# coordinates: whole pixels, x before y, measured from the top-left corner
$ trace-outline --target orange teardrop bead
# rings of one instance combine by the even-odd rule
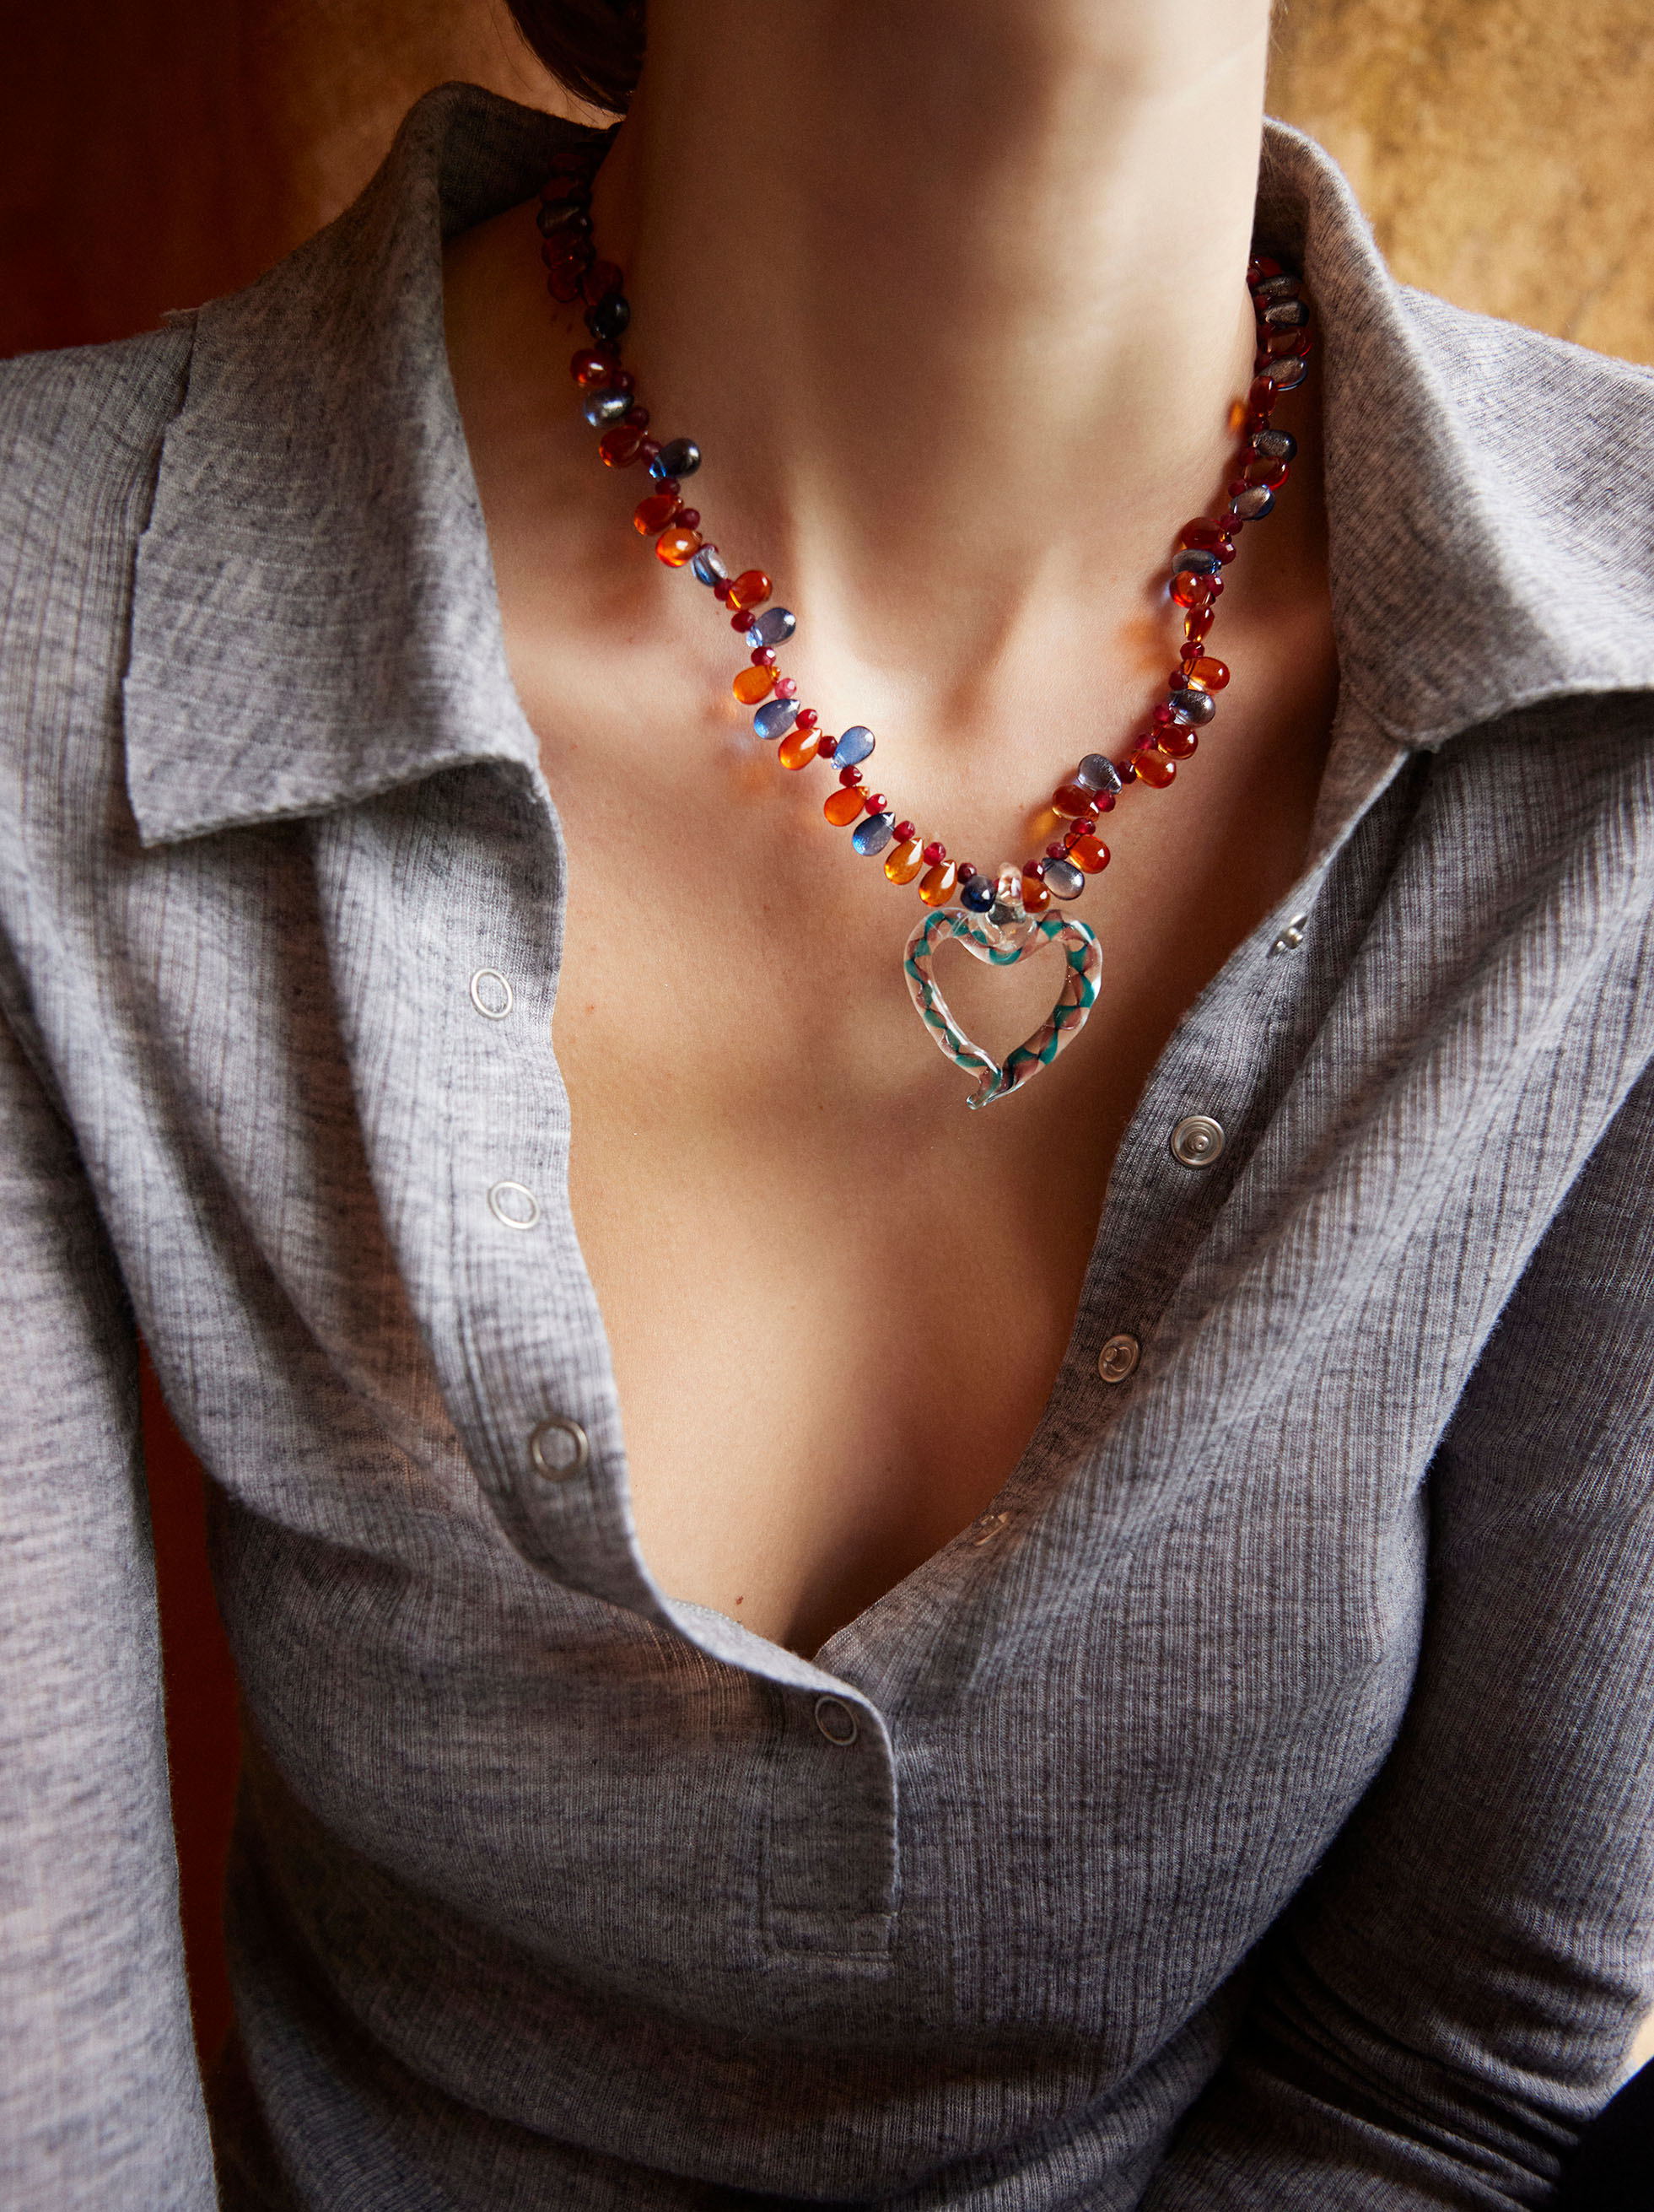
[[[1097,793],[1087,787],[1073,783],[1065,783],[1055,791],[1051,803],[1053,811],[1059,817],[1073,819],[1090,818],[1095,812]]]
[[[1163,731],[1158,742],[1160,750],[1172,760],[1184,759],[1194,755],[1197,745],[1197,732],[1191,728],[1172,727]]]
[[[742,611],[758,606],[770,597],[772,586],[770,577],[762,571],[753,569],[741,573],[730,584],[728,594],[729,605]]]
[[[670,523],[680,504],[677,495],[663,493],[651,495],[640,501],[634,512],[633,525],[641,535],[655,536]]]
[[[1132,763],[1138,780],[1154,788],[1161,789],[1169,787],[1174,779],[1176,772],[1175,763],[1156,750],[1142,750],[1133,755]]]
[[[668,566],[676,568],[686,566],[700,549],[703,542],[699,531],[674,527],[665,531],[657,541],[656,550],[658,558]]]
[[[734,696],[743,704],[756,706],[767,697],[775,680],[775,671],[761,666],[749,665],[742,669],[733,679]]]
[[[925,872],[920,884],[920,896],[928,906],[938,908],[948,905],[954,895],[957,881],[957,868],[953,862],[944,862],[932,866]]]
[[[856,822],[863,812],[863,793],[860,787],[841,787],[832,792],[826,801],[823,811],[827,819],[835,826],[844,827]]]
[[[1111,858],[1109,849],[1100,839],[1093,835],[1087,834],[1075,840],[1069,848],[1069,856],[1080,869],[1088,875],[1100,873],[1108,865]]]
[[[1188,681],[1192,684],[1213,692],[1220,691],[1230,682],[1230,670],[1221,660],[1211,656],[1202,656],[1187,672]]]
[[[921,842],[916,838],[896,844],[886,858],[883,871],[893,884],[906,884],[912,881],[923,866]]]
[[[790,769],[800,769],[816,757],[821,740],[821,732],[816,729],[804,730],[796,725],[779,743],[779,757],[782,765]]]
[[[1025,873],[1021,878],[1021,889],[1025,911],[1031,915],[1037,915],[1044,913],[1051,904],[1051,893],[1042,880]]]

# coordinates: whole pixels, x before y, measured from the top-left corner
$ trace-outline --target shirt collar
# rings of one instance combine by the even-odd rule
[[[447,237],[530,196],[581,128],[465,85],[451,85],[417,103],[374,181],[343,216],[251,289],[199,311],[186,399],[165,438],[151,519],[139,547],[124,708],[129,793],[146,844],[339,805],[463,763],[503,759],[533,769],[536,752],[506,665],[488,542],[445,360],[440,248]],[[1647,373],[1445,305],[1393,283],[1339,171],[1311,140],[1269,124],[1260,176],[1257,235],[1303,267],[1320,325],[1334,599],[1343,709],[1404,744],[1427,746],[1546,696],[1654,687],[1654,623],[1645,518],[1654,490],[1648,433],[1654,382]]]

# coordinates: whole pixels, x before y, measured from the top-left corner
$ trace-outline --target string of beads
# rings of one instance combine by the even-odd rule
[[[780,764],[795,772],[820,761],[838,770],[822,812],[864,857],[882,854],[885,876],[899,886],[915,882],[924,904],[986,913],[995,902],[996,881],[924,834],[867,781],[876,739],[864,725],[828,733],[777,657],[797,628],[792,611],[772,604],[772,578],[757,567],[731,574],[682,492],[703,458],[694,439],[657,440],[621,352],[631,315],[620,267],[596,255],[591,215],[591,164],[570,163],[545,181],[537,217],[549,294],[560,305],[583,302],[591,343],[574,353],[570,367],[603,463],[613,470],[645,465],[654,488],[635,507],[634,525],[669,568],[687,568],[726,609],[749,654],[732,683],[760,739],[777,743]],[[1254,374],[1241,415],[1239,452],[1220,514],[1193,519],[1178,533],[1169,564],[1168,595],[1181,611],[1184,641],[1164,698],[1119,759],[1090,752],[1054,790],[1048,805],[1059,834],[1021,867],[1022,905],[1030,916],[1077,896],[1111,860],[1098,826],[1129,783],[1167,789],[1212,721],[1231,671],[1209,650],[1209,639],[1241,531],[1270,514],[1298,450],[1294,436],[1271,422],[1276,402],[1305,380],[1312,343],[1310,311],[1299,279],[1270,257],[1256,257],[1245,272],[1257,322]]]

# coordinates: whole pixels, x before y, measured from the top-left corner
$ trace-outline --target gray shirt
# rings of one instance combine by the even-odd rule
[[[210,1480],[215,1573],[244,1689],[249,1750],[229,1907],[240,2043],[217,2143],[226,2203],[404,2212],[846,2203],[955,2212],[1538,2205],[1654,1992],[1651,1717],[1654,813],[1654,380],[1394,286],[1326,158],[1287,130],[1268,135],[1258,234],[1304,261],[1321,317],[1341,706],[1306,874],[1180,1023],[1124,1139],[1064,1364],[1027,1452],[988,1513],[806,1661],[656,1588],[633,1543],[614,1375],[566,1199],[569,1112],[551,1045],[566,868],[559,822],[507,671],[485,535],[443,352],[439,240],[531,192],[568,125],[452,87],[421,102],[363,199],[257,286],[135,343],[11,363],[0,380],[0,1003],[3,1003],[4,1413],[0,1571],[0,2194],[11,2212],[206,2206],[215,2188],[183,1990],[134,1386],[135,1323]],[[530,1440],[552,1415],[579,1424],[590,1455],[570,1475],[539,1473]],[[1227,1133],[1215,1164],[1181,1165],[1167,1134],[1196,1111]],[[527,1232],[489,1205],[506,1181],[539,1201]],[[1125,1380],[1103,1379],[1099,1351],[1121,1335],[1142,1347]]]

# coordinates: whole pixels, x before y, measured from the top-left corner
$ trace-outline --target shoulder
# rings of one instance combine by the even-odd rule
[[[1481,489],[1497,501],[1507,554],[1526,566],[1558,570],[1558,586],[1588,589],[1594,572],[1616,599],[1629,588],[1646,617],[1654,600],[1654,371],[1512,323],[1456,307],[1428,293],[1398,286],[1397,301],[1466,461]]]
[[[143,526],[165,432],[183,403],[193,336],[190,322],[116,343],[20,356],[0,363],[0,569],[7,587],[0,594],[8,633],[21,620],[38,623],[43,599],[99,586],[113,546],[134,541]]]

